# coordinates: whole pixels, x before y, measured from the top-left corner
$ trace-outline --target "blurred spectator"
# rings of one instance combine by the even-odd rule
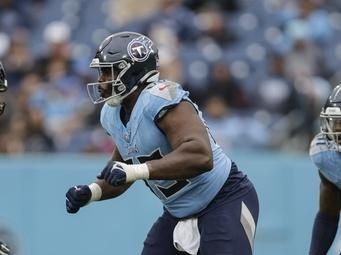
[[[331,40],[332,36],[332,32],[331,25],[329,21],[329,16],[327,11],[322,8],[318,8],[318,2],[313,0],[298,0],[296,9],[297,8],[293,14],[294,18],[288,21],[286,25],[286,30],[289,40],[293,40],[300,39],[297,37],[305,37],[306,39],[314,41],[314,42],[324,44]]]
[[[218,95],[224,99],[228,107],[234,109],[246,109],[249,105],[248,99],[241,85],[237,80],[232,77],[228,66],[222,62],[216,62],[212,67],[211,76],[210,74],[211,79],[208,86],[209,94],[214,94]]]
[[[28,31],[21,29],[16,29],[11,36],[10,45],[7,55],[4,61],[4,65],[6,66],[6,70],[8,74],[8,81],[12,84],[13,88],[23,79],[26,74],[33,66],[34,62],[34,58],[31,53],[28,47],[29,36]]]
[[[218,143],[224,150],[228,150],[231,148],[245,148],[266,147],[270,139],[266,126],[257,119],[252,117],[244,112],[236,111],[230,111],[224,99],[218,95],[213,96],[209,96],[206,101],[205,108],[205,118],[212,134]]]
[[[6,34],[2,32],[0,32],[0,57],[2,58],[6,55],[8,50],[10,46],[10,37]]]
[[[0,119],[0,153],[49,152],[110,152],[114,145],[98,125],[100,107],[95,107],[88,101],[85,85],[91,76],[87,66],[94,53],[90,50],[93,43],[109,33],[124,30],[131,30],[147,34],[158,44],[162,78],[175,80],[189,90],[191,98],[198,104],[205,107],[205,114],[213,132],[224,148],[248,146],[262,148],[306,150],[312,135],[317,129],[316,121],[320,109],[331,88],[340,83],[341,46],[340,42],[341,6],[339,1],[309,0],[224,1],[160,0],[147,0],[143,2],[126,0],[73,1],[61,4],[58,0],[47,1],[43,0],[0,0],[0,56],[7,70],[10,87],[6,100],[9,108]],[[100,17],[92,15],[94,8],[100,8]]]
[[[172,30],[176,35],[180,42],[192,42],[198,38],[200,34],[195,24],[195,17],[194,13],[183,5],[182,2],[184,0],[160,0],[158,4],[151,7],[154,11],[152,14],[142,19],[136,19],[129,23],[124,25],[121,29],[128,30],[136,31],[136,29],[145,34],[149,35],[151,31],[155,25],[159,26],[165,26]]]
[[[223,0],[185,0],[184,3],[185,5],[191,9],[196,10],[200,9],[204,6],[209,5],[214,5],[225,11],[230,12],[235,12],[239,10],[240,8],[237,0],[231,0],[227,1]]]
[[[303,76],[306,77],[312,76],[315,74],[323,76],[325,71],[324,66],[324,60],[320,49],[312,42],[306,39],[302,38],[303,39],[298,39],[294,42],[293,47],[287,54],[285,58],[286,58],[286,71],[289,78],[294,80]]]
[[[226,151],[230,148],[231,141],[229,139],[230,135],[226,128],[228,121],[228,111],[227,105],[225,101],[222,97],[218,96],[209,96],[206,101],[204,111],[206,120],[210,128],[210,131],[219,145]]]
[[[24,118],[24,114],[15,114],[14,115],[10,120],[7,133],[3,136],[1,138],[1,151],[6,153],[13,154],[24,153],[25,151],[25,145],[26,127],[26,123]]]
[[[36,69],[43,77],[47,75],[49,68],[54,65],[64,65],[66,72],[73,72],[71,48],[71,44],[70,40],[71,32],[70,27],[64,22],[59,21],[55,21],[47,24],[43,33],[43,38],[45,42],[47,47],[46,52],[42,51],[43,55],[39,56],[36,62]]]
[[[52,152],[55,150],[54,143],[52,139],[45,129],[42,113],[39,109],[33,107],[28,109],[26,116],[26,121],[27,125],[26,128],[25,147],[25,151],[38,152]]]
[[[285,58],[279,54],[274,53],[269,57],[268,70],[268,74],[265,79],[261,80],[259,83],[254,86],[252,93],[253,94],[252,99],[253,105],[259,108],[267,111],[272,114],[287,114],[293,110],[299,108],[298,98],[298,94],[293,84],[293,80],[286,76],[286,65]]]
[[[197,16],[196,20],[197,28],[201,33],[201,40],[205,40],[205,38],[213,40],[217,44],[221,47],[227,47],[228,45],[236,42],[237,38],[233,31],[229,30],[227,25],[228,21],[224,14],[220,9],[213,7],[209,6],[205,6],[205,8],[201,9]]]
[[[134,0],[117,0],[110,2],[111,6],[110,18],[114,26],[124,26],[134,21],[146,18],[151,15],[159,8],[161,0],[146,0],[142,2]]]
[[[25,3],[25,1],[3,0],[1,1],[0,2],[0,26],[2,31],[7,33],[11,33],[20,27],[28,27],[31,25],[31,21],[28,15]]]

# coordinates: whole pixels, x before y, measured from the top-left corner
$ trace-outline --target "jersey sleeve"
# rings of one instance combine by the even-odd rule
[[[146,114],[156,122],[162,118],[166,114],[168,110],[174,107],[182,101],[189,101],[188,94],[189,96],[189,92],[184,90],[179,84],[169,81],[163,81],[150,88],[146,90],[147,94],[148,92],[146,105],[145,110]]]

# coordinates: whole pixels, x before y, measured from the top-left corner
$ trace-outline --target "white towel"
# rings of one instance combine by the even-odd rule
[[[197,218],[190,218],[190,219],[179,221],[175,227],[173,233],[173,244],[175,248],[179,251],[187,252],[191,255],[196,255],[199,249],[200,243],[200,235],[198,227],[198,222]]]

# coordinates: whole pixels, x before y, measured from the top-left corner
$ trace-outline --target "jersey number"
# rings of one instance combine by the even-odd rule
[[[191,182],[187,181],[189,180],[175,180],[175,182],[171,185],[167,187],[159,186],[161,185],[156,185],[159,191],[167,198],[168,198],[173,195],[179,191]],[[163,157],[162,156],[159,149],[157,150],[155,150],[151,155],[147,156],[141,156],[137,157],[137,160],[141,163],[143,163],[150,160],[160,159]],[[129,164],[133,164],[132,158],[125,161]],[[145,180],[146,185],[150,188],[147,182]]]

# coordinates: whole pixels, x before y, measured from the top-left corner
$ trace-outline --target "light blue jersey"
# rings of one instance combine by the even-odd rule
[[[326,136],[320,133],[320,134],[316,135],[314,139],[312,140],[310,148],[310,156],[315,165],[316,165],[323,176],[328,180],[334,184],[341,190],[341,154],[338,150],[339,145],[332,141],[327,140]]]
[[[101,123],[103,127],[112,137],[124,161],[137,164],[154,159],[158,159],[172,151],[171,147],[165,135],[157,126],[156,121],[164,115],[168,109],[178,104],[184,100],[192,103],[188,97],[189,93],[183,90],[180,85],[169,81],[159,81],[149,86],[143,90],[138,99],[131,114],[129,122],[125,126],[120,119],[120,113],[121,107],[111,107],[105,103],[101,112]],[[209,134],[213,154],[214,164],[213,169],[200,175],[183,181],[169,180],[147,180],[146,183],[157,197],[159,198],[167,210],[175,217],[185,217],[197,213],[206,207],[219,191],[227,179],[231,166],[231,160],[227,157]],[[193,104],[197,110],[201,119],[204,122],[202,115],[195,104]]]

